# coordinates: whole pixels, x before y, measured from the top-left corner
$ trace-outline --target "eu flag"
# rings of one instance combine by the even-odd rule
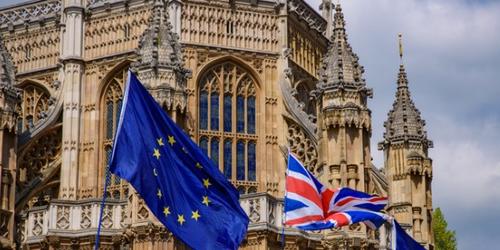
[[[217,167],[203,152],[167,115],[142,85],[133,73],[129,72],[120,120],[118,126],[110,166],[111,172],[128,181],[142,197],[154,215],[179,239],[193,249],[237,249],[240,243],[245,237],[249,220],[239,203],[239,193],[220,172]]]

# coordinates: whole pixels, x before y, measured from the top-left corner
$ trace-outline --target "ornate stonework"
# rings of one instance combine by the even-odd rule
[[[363,191],[392,197],[389,211],[410,228],[417,239],[426,244],[433,244],[430,229],[432,161],[426,154],[431,144],[425,134],[423,121],[410,98],[405,73],[401,70],[396,101],[386,124],[387,132],[381,145],[387,156],[386,168],[379,170],[371,162],[370,141],[372,122],[367,100],[373,94],[363,78],[363,68],[348,42],[342,9],[328,0],[322,0],[322,16],[302,0],[228,1],[224,0],[35,0],[0,9],[0,163],[0,249],[93,249],[100,207],[104,206],[101,249],[188,249],[154,218],[144,202],[125,181],[111,174],[107,167],[120,114],[127,71],[133,70],[164,109],[211,158],[241,193],[241,204],[251,220],[247,237],[242,244],[243,249],[388,249],[387,230],[372,231],[361,225],[317,232],[305,232],[286,227],[282,243],[284,185],[287,149],[296,154],[317,177],[329,187],[348,186]],[[105,205],[100,204],[105,177],[110,181]],[[405,192],[412,183],[420,184],[407,197]]]

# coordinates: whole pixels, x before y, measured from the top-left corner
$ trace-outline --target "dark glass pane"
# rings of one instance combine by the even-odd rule
[[[116,132],[116,128],[118,125],[120,115],[121,111],[122,104],[122,100],[121,99],[119,100],[118,101],[116,105],[117,110],[116,111],[115,129],[115,134]]]
[[[232,177],[232,144],[231,140],[225,140],[224,143],[224,175],[227,177],[225,178],[231,179]]]
[[[245,146],[244,142],[240,140],[240,141],[237,142],[237,180],[245,180]]]
[[[255,134],[255,97],[251,96],[252,97],[248,97],[247,102],[247,133],[251,134]]]
[[[200,105],[199,109],[200,115],[200,129],[204,130],[208,129],[208,96],[206,92],[204,90],[200,95]]]
[[[112,139],[113,137],[113,102],[109,101],[111,102],[107,102],[106,107],[106,139]]]
[[[214,162],[216,166],[219,166],[219,140],[216,138],[212,138],[211,143],[211,158]]]
[[[244,131],[244,100],[243,96],[237,96],[237,125],[237,132],[239,133],[243,133]]]
[[[245,194],[245,187],[243,186],[239,186],[237,189],[240,195],[243,194]]]
[[[17,127],[17,129],[19,133],[23,131],[23,120],[22,118],[18,118]]]
[[[232,132],[232,96],[229,95],[225,95],[224,98],[224,131],[227,132]]]
[[[27,119],[28,129],[30,129],[34,127],[33,117],[31,116],[27,116],[26,121]]]
[[[206,137],[202,137],[200,140],[200,147],[205,154],[208,155],[208,139]]]
[[[219,97],[218,93],[211,93],[211,111],[210,109],[211,114],[210,129],[213,130],[219,130]]]
[[[249,142],[248,145],[248,159],[247,157],[248,165],[248,181],[256,181],[256,146],[255,142]]]
[[[105,178],[109,180],[111,180],[111,173],[109,169],[109,162],[111,158],[112,148],[108,146],[105,149],[106,153],[105,151]]]

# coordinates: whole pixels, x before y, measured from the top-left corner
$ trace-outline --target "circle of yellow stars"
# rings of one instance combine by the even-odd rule
[[[160,148],[165,146],[165,144],[162,137],[156,139],[157,145],[158,143],[158,148],[153,148],[153,158],[154,156],[158,161],[161,157]],[[198,221],[201,217],[199,210],[191,211],[191,219]],[[177,214],[177,222],[182,226],[186,221],[184,214]],[[206,206],[210,206],[211,201],[207,195],[203,195],[201,203]],[[168,139],[167,143],[172,147],[176,142],[174,136],[168,136],[167,139]],[[205,178],[207,179],[202,179],[203,185],[207,190],[211,185],[209,178]],[[171,213],[169,205],[163,208],[163,213],[165,217],[168,217]],[[160,200],[163,196],[162,191],[158,187],[156,195]],[[155,168],[153,168],[153,175],[158,178],[158,170]],[[196,168],[201,169],[204,168],[198,161],[195,165]],[[188,155],[188,151],[182,146],[182,151]]]

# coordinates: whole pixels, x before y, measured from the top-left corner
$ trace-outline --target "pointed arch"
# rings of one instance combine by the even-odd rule
[[[226,56],[214,60],[206,65],[200,72],[197,78],[198,127],[198,141],[201,146],[213,160],[226,177],[232,181],[243,194],[257,189],[258,183],[255,173],[257,157],[255,151],[258,140],[258,129],[256,115],[259,108],[259,83],[258,76],[253,69],[238,59],[230,56]],[[207,141],[211,142],[207,148]]]
[[[16,86],[23,90],[23,93],[21,105],[17,106],[17,111],[19,114],[17,122],[17,128],[19,132],[23,132],[29,130],[33,128],[47,116],[47,111],[49,110],[51,93],[43,84],[37,81],[28,79],[23,81]]]
[[[99,127],[100,133],[99,151],[98,180],[99,190],[101,195],[104,188],[104,178],[109,178],[109,184],[107,190],[107,196],[116,199],[125,199],[128,195],[128,188],[126,183],[120,178],[110,173],[109,168],[109,163],[113,146],[113,141],[120,116],[124,90],[128,71],[131,61],[126,60],[118,64],[104,77],[99,86],[98,94],[100,123]]]

